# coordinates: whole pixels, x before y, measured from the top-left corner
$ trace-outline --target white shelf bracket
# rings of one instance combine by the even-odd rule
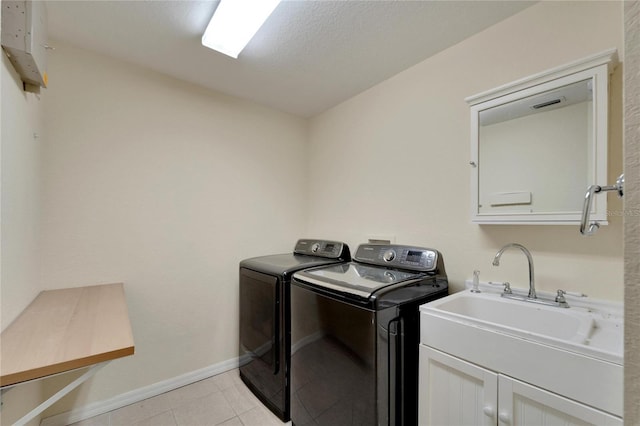
[[[96,374],[99,370],[109,363],[111,361],[106,361],[92,366],[84,373],[79,377],[67,385],[49,398],[20,419],[13,426],[21,426],[25,425],[36,417],[49,407]]]

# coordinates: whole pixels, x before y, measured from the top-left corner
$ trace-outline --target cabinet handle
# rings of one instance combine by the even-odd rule
[[[483,413],[487,416],[491,418],[493,418],[495,413],[495,411],[493,407],[489,405],[488,405],[483,408]]]
[[[499,421],[505,424],[509,424],[511,423],[511,419],[510,416],[508,412],[503,411],[499,413],[498,417]]]

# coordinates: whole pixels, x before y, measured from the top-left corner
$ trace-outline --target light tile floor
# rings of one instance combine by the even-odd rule
[[[285,425],[259,401],[240,379],[238,369],[230,371],[157,396],[74,424],[73,426],[212,426],[218,425],[231,426],[280,426]]]

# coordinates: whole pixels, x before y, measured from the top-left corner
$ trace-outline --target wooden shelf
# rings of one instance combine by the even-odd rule
[[[3,387],[79,368],[91,366],[106,361],[134,354],[134,342],[125,299],[123,283],[44,291],[0,334],[1,349],[0,366],[0,386]]]

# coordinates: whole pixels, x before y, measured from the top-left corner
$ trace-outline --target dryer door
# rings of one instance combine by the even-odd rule
[[[277,277],[259,273],[245,269],[240,269],[240,351],[241,363],[257,360],[262,364],[262,368],[268,368],[271,374],[277,374],[280,368],[279,361],[280,322],[280,296],[279,281]]]
[[[283,283],[280,277],[257,272],[240,267],[240,376],[252,391],[277,415],[285,421],[289,420],[287,373],[285,344],[286,336],[284,329],[284,313],[282,307],[285,302],[283,288]]]

